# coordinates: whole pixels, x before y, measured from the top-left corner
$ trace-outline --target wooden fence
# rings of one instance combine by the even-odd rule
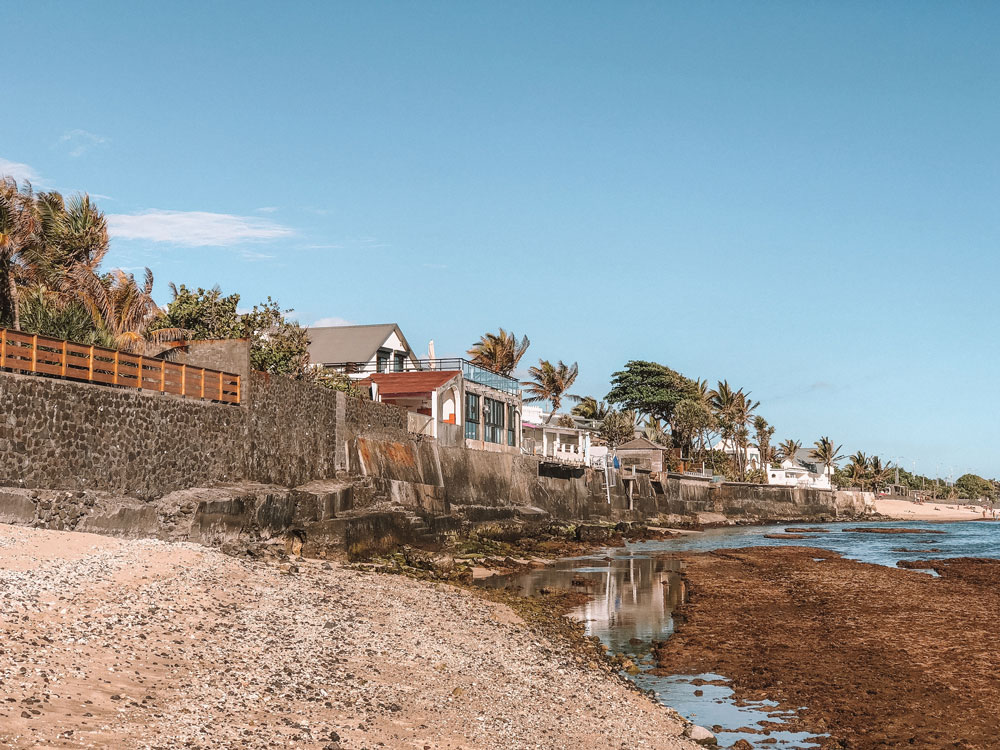
[[[100,384],[135,388],[210,400],[235,405],[240,403],[240,379],[239,375],[122,352],[97,346],[91,346],[0,328],[0,367],[22,372],[49,375]]]

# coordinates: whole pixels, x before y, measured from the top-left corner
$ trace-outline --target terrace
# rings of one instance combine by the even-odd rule
[[[512,395],[517,395],[520,390],[520,384],[518,380],[492,371],[463,358],[407,359],[399,358],[395,361],[381,360],[374,362],[345,362],[324,364],[324,366],[350,375],[361,375],[387,373],[439,371],[459,371],[465,380],[475,383]]]

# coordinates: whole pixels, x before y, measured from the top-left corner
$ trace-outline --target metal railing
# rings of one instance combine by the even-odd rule
[[[85,345],[7,329],[0,329],[0,368],[27,373],[53,376],[104,385],[128,387],[209,400],[235,405],[240,404],[240,375],[137,355],[97,346]]]
[[[422,371],[460,371],[465,379],[515,396],[521,390],[519,381],[508,376],[493,372],[464,358],[443,358],[412,360],[408,358],[402,362],[398,362],[391,358],[387,361],[379,362],[353,362],[323,363],[322,366],[350,374],[371,374]]]

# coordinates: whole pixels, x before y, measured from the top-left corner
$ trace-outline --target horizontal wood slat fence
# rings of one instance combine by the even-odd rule
[[[240,403],[240,375],[118,351],[98,346],[91,346],[0,328],[0,367],[22,372],[50,375],[100,384],[128,387],[209,400],[236,405]]]

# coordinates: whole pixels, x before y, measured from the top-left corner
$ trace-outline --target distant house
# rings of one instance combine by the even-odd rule
[[[566,463],[590,465],[593,459],[603,457],[607,452],[606,448],[593,445],[592,436],[594,430],[579,426],[579,421],[574,419],[574,427],[559,424],[566,415],[554,414],[549,421],[550,414],[538,406],[524,405],[521,426],[523,452]]]
[[[644,437],[638,437],[617,447],[615,453],[618,458],[622,468],[636,467],[638,469],[643,469],[653,472],[661,472],[665,470],[666,463],[665,454],[667,449],[655,443]]]
[[[309,350],[311,364],[344,373],[357,380],[362,388],[367,386],[373,400],[401,406],[409,412],[409,428],[411,432],[432,436],[450,444],[461,444],[481,450],[514,452],[520,450],[521,395],[519,382],[515,379],[493,372],[462,358],[418,359],[397,324],[387,324],[314,328],[307,329],[311,339]]]
[[[803,448],[798,451],[794,459],[786,458],[782,461],[780,468],[768,467],[768,482],[773,485],[799,487],[814,489],[828,489],[832,488],[826,465],[815,461],[811,456],[811,449]]]
[[[308,328],[310,342],[308,349],[311,364],[346,373],[353,378],[362,379],[372,373],[401,372],[420,368],[418,359],[403,335],[398,325],[394,323],[381,324]]]
[[[745,449],[744,460],[744,464],[746,468],[752,470],[760,467],[760,452],[758,448],[752,444],[748,444]],[[738,452],[736,447],[730,440],[721,440],[710,448],[716,451],[720,451],[731,457],[735,458]]]

